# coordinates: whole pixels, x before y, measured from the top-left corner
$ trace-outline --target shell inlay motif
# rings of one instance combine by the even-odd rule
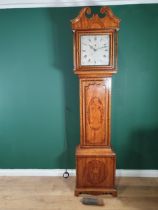
[[[86,167],[86,171],[87,181],[92,184],[94,185],[102,183],[106,178],[107,174],[107,172],[106,168],[105,163],[99,160],[91,160],[93,161],[89,161]]]
[[[98,130],[101,126],[103,121],[103,105],[101,101],[98,97],[94,97],[90,100],[88,108],[88,120],[90,128],[94,130]]]

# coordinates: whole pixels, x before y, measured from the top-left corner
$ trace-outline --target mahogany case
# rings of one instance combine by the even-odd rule
[[[80,86],[80,144],[76,150],[76,184],[75,195],[82,193],[96,194],[109,193],[116,197],[117,193],[115,186],[116,156],[114,152],[112,151],[110,142],[111,120],[111,96],[112,76],[117,70],[117,32],[119,28],[120,20],[114,15],[109,7],[103,7],[100,9],[101,17],[97,14],[93,14],[89,6],[82,9],[77,17],[71,21],[72,25],[73,35],[74,73],[79,76]],[[109,57],[109,65],[99,66],[92,65],[86,66],[81,66],[81,35],[108,34],[110,38]],[[87,17],[88,14],[92,17]]]

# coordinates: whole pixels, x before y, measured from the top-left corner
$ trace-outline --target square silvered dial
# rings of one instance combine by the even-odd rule
[[[110,35],[108,34],[98,34],[100,35],[95,34],[93,35],[81,35],[80,38],[80,44],[81,42],[80,49],[81,56],[80,59],[80,65],[83,66],[108,66],[110,62],[110,57],[109,59],[110,53]]]

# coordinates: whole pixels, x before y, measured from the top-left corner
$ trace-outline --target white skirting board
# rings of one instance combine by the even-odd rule
[[[0,169],[0,176],[63,176],[63,174],[65,171],[64,169]],[[131,170],[117,169],[116,172],[116,176],[127,177],[158,177],[158,170]],[[76,170],[74,169],[68,169],[67,171],[68,171],[70,176],[75,176],[76,174]]]

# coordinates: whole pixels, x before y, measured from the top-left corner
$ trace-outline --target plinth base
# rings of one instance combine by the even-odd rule
[[[112,194],[113,196],[117,196],[117,192],[115,188],[115,169],[116,157],[114,152],[109,148],[82,148],[78,145],[76,152],[76,184],[75,195],[77,196],[82,193],[93,194],[93,195],[106,194]]]
[[[75,196],[79,196],[80,194],[84,194],[97,195],[106,194],[110,194],[115,197],[117,196],[117,190],[115,189],[95,189],[91,188],[87,189],[81,188],[76,188],[75,191]]]

